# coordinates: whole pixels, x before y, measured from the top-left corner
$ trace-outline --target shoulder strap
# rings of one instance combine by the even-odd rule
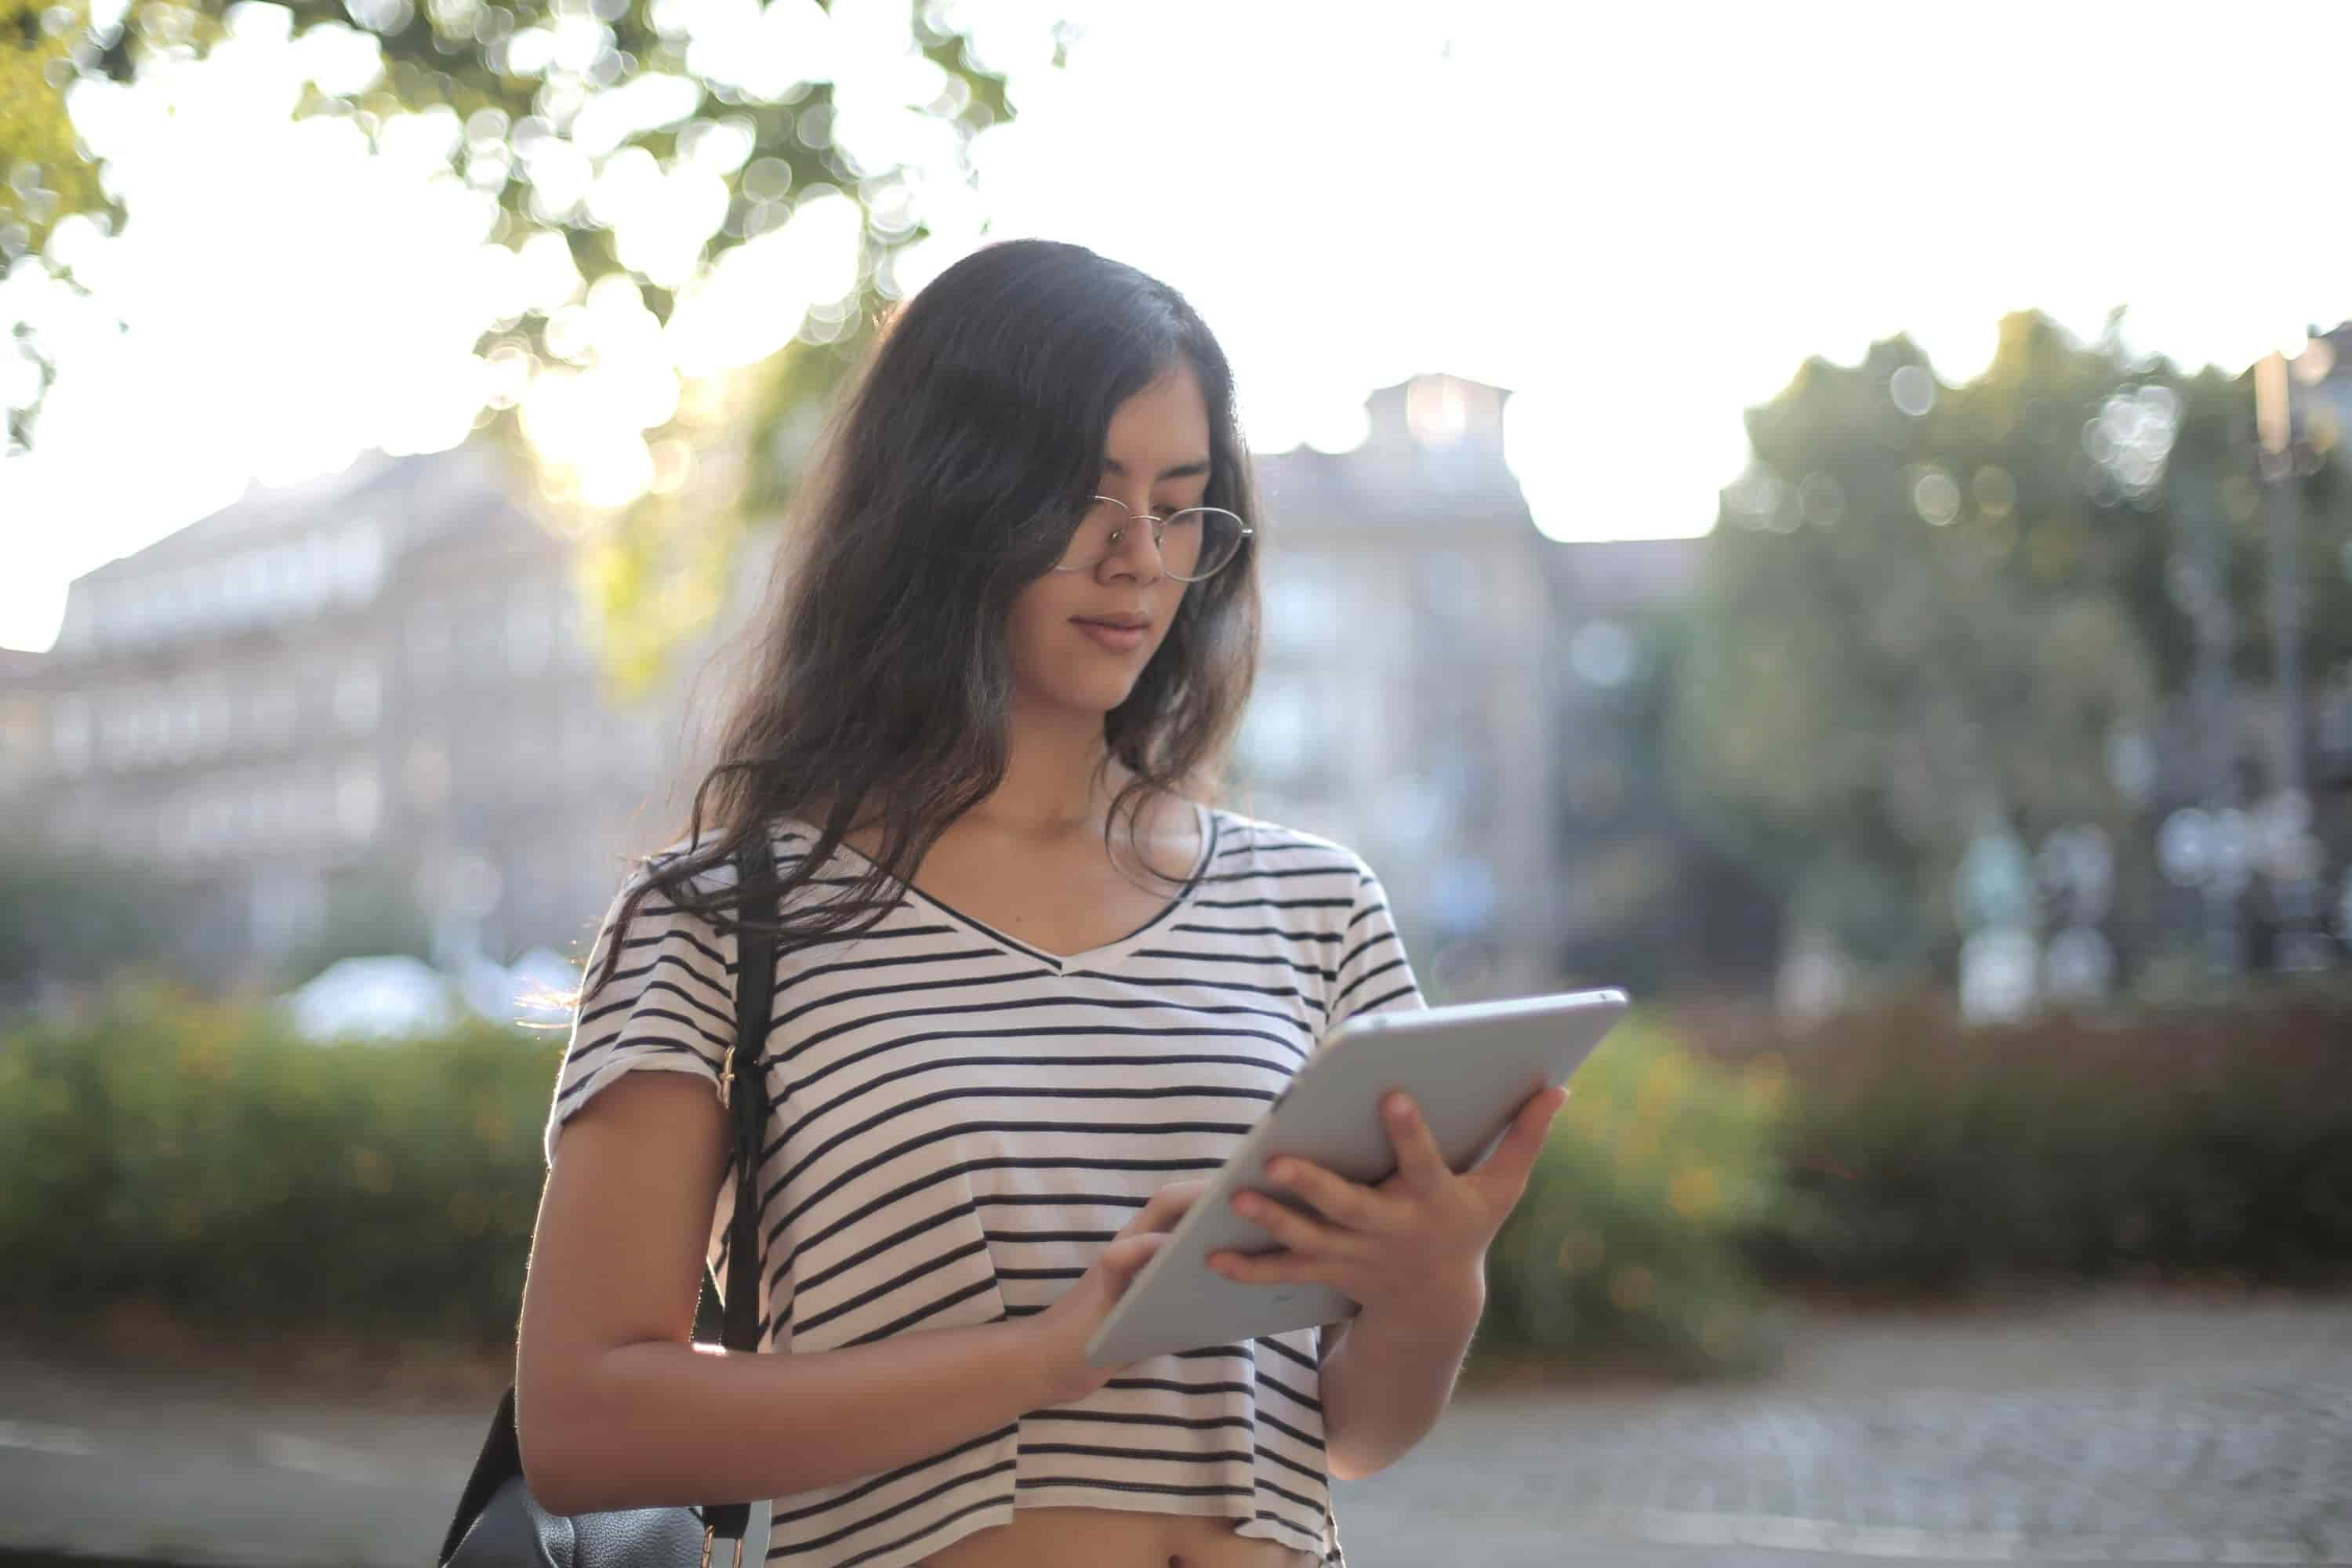
[[[776,871],[770,837],[763,825],[738,855],[739,875],[745,893],[738,908],[736,991],[738,1024],[736,1043],[722,1071],[722,1095],[732,1115],[735,1136],[735,1205],[729,1233],[722,1342],[730,1350],[756,1352],[761,1337],[760,1318],[761,1246],[760,1153],[766,1135],[769,1102],[763,1060],[771,1017],[775,960],[774,933],[746,929],[740,917],[755,910],[771,919],[778,917]],[[707,1505],[702,1511],[709,1538],[740,1542],[749,1527],[749,1503]]]
[[[737,982],[738,1037],[731,1098],[736,1136],[736,1200],[730,1240],[723,1342],[730,1349],[754,1351],[760,1346],[758,1266],[762,1256],[759,1173],[761,1152],[766,1137],[769,1105],[763,1059],[770,1026],[775,966],[775,940],[772,931],[745,930],[739,922]],[[747,891],[740,909],[777,919],[777,873],[768,836],[762,830],[740,856]]]
[[[755,1351],[759,1342],[760,1259],[761,1256],[758,1173],[768,1110],[763,1058],[772,1001],[774,939],[772,933],[745,931],[738,922],[738,1038],[722,1068],[722,1091],[732,1114],[737,1194],[728,1248],[723,1342],[730,1349]],[[510,1385],[502,1398],[436,1560],[446,1565],[491,1498],[509,1479],[523,1475]],[[740,908],[776,911],[777,880],[771,843],[764,827],[738,857],[745,894]],[[749,1523],[749,1503],[704,1506],[706,1566],[716,1539],[735,1542],[738,1568]]]

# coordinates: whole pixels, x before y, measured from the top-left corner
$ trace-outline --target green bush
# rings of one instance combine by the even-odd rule
[[[87,1023],[30,1026],[0,1040],[0,1305],[54,1314],[132,1300],[158,1305],[186,1321],[244,1330],[305,1323],[488,1345],[510,1338],[544,1170],[539,1140],[562,1035],[533,1037],[488,1022],[397,1043],[311,1044],[263,1012],[152,988],[114,994]]]
[[[1635,1350],[1690,1370],[1750,1368],[1769,1357],[1771,1334],[1759,1275],[1748,1258],[1749,1233],[1774,1222],[1785,1200],[1776,1144],[1788,1083],[1769,1064],[1737,1071],[1694,1057],[1654,1023],[1636,1016],[1619,1026],[1575,1077],[1524,1198],[1489,1249],[1487,1314],[1479,1337],[1483,1347],[1525,1350],[1570,1360]]]
[[[1778,1278],[1946,1291],[2001,1278],[2096,1278],[2225,1273],[2276,1283],[2315,1282],[2352,1265],[2352,989],[2308,983],[2187,1005],[2045,1016],[2024,1026],[1968,1029],[1936,999],[1896,1000],[1833,1021],[1808,1036],[1775,1038],[1757,1029],[1717,1054],[1785,1063],[1797,1086],[1787,1149],[1795,1201],[1756,1239],[1758,1259]]]
[[[2051,1018],[2015,1029],[1966,1030],[1932,1002],[1891,1003],[1801,1037],[1777,1035],[1755,1016],[1630,1017],[1578,1075],[1522,1201],[1491,1250],[1479,1357],[1649,1352],[1694,1370],[1743,1368],[1767,1360],[1777,1331],[1769,1289],[1817,1283],[1947,1291],[1996,1276],[2225,1270],[2289,1283],[2352,1267],[2352,988],[2305,985],[2190,1006]],[[539,1140],[563,1036],[484,1023],[402,1042],[313,1045],[262,1012],[152,987],[118,993],[84,1023],[30,1025],[0,1041],[0,1310],[54,1317],[128,1301],[161,1307],[189,1324],[241,1331],[328,1322],[357,1334],[498,1346],[509,1342],[544,1170]]]

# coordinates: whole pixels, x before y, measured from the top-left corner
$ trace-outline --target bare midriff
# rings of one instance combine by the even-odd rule
[[[1063,1506],[1017,1508],[1012,1523],[978,1531],[924,1558],[922,1568],[1315,1568],[1320,1553],[1263,1538],[1236,1535],[1235,1519]]]

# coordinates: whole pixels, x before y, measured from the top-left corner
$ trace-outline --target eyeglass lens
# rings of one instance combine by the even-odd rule
[[[1168,515],[1160,530],[1159,547],[1164,572],[1176,578],[1192,579],[1207,576],[1229,563],[1240,547],[1245,529],[1241,517],[1230,511],[1213,508],[1191,508]],[[1135,521],[1117,500],[1097,498],[1070,538],[1060,565],[1062,570],[1092,569],[1114,549],[1114,536]]]

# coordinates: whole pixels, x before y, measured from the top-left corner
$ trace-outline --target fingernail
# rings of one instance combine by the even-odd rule
[[[1405,1119],[1409,1113],[1409,1108],[1405,1098],[1402,1093],[1389,1095],[1385,1102],[1385,1107],[1389,1115],[1392,1118],[1401,1121]]]

